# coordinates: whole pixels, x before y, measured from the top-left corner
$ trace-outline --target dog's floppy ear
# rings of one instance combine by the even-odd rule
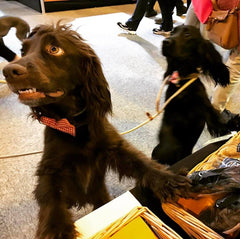
[[[219,85],[225,86],[229,84],[229,71],[226,65],[223,63],[222,58],[220,54],[215,48],[213,44],[209,41],[208,40],[204,40],[198,47],[198,53],[201,59],[200,58],[203,73],[212,77],[216,84],[221,84]]]
[[[81,98],[83,98],[86,103],[86,109],[88,112],[88,114],[91,118],[88,120],[98,120],[99,118],[102,122],[102,118],[108,113],[112,113],[112,109],[111,98],[109,88],[103,72],[100,60],[92,48],[88,45],[83,42],[82,41],[81,48],[77,50],[79,50],[79,55],[81,56],[79,68],[82,87],[81,88]]]

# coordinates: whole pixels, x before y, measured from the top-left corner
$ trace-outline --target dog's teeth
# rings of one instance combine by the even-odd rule
[[[35,88],[29,88],[31,89],[22,90],[18,90],[19,95],[20,94],[29,93],[33,93],[37,92],[37,89]]]

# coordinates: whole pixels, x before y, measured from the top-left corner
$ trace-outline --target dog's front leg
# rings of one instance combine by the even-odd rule
[[[114,159],[111,160],[111,167],[119,173],[121,177],[126,176],[135,178],[140,185],[150,188],[160,199],[165,199],[169,197],[174,197],[178,195],[187,197],[190,185],[190,181],[184,176],[175,174],[168,170],[167,170],[166,166],[160,164],[152,160],[139,151],[133,147],[127,142],[123,140],[115,152]]]
[[[72,218],[67,206],[62,197],[61,187],[60,185],[59,178],[54,175],[44,175],[39,177],[38,184],[34,192],[37,201],[40,208],[39,213],[39,218],[38,227],[36,235],[36,239],[73,239],[77,237],[77,233],[75,230]]]

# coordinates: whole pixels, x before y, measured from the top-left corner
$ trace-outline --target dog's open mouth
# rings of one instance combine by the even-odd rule
[[[35,88],[28,88],[30,89],[26,89],[18,90],[17,92],[19,96],[19,99],[23,101],[26,100],[34,100],[42,98],[45,98],[47,96],[55,98],[62,96],[64,93],[64,91],[60,90],[58,90],[54,92],[43,92],[39,91]]]

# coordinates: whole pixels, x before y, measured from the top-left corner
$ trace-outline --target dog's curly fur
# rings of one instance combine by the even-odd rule
[[[209,131],[212,135],[217,136],[226,134],[233,130],[240,130],[240,120],[239,116],[226,111],[221,113],[213,107],[208,97],[204,86],[199,78],[169,103],[165,109],[161,127],[158,135],[159,143],[154,149],[152,153],[152,158],[157,160],[161,163],[171,165],[187,156],[191,154],[194,146],[203,130],[206,122]],[[164,40],[162,46],[162,52],[167,60],[167,69],[164,75],[166,77],[173,74],[177,70],[181,79],[178,84],[170,82],[166,92],[166,99],[173,95],[178,89],[191,79],[190,75],[201,71],[202,75],[207,76],[217,84],[224,86],[229,85],[229,72],[227,67],[223,64],[221,56],[210,41],[204,39],[197,28],[187,25],[182,25],[175,28],[172,32],[169,38]]]
[[[189,187],[189,182],[186,177],[172,173],[164,166],[150,159],[125,140],[108,121],[107,117],[111,112],[111,100],[107,82],[104,76],[99,59],[93,50],[82,38],[77,32],[71,30],[69,26],[59,23],[55,26],[49,25],[41,25],[34,28],[27,39],[23,43],[21,59],[6,66],[3,71],[9,86],[13,92],[19,94],[19,101],[31,107],[33,114],[38,118],[44,116],[58,120],[65,118],[76,127],[76,137],[47,126],[45,130],[45,143],[43,156],[37,170],[38,181],[34,194],[40,208],[39,215],[39,221],[36,238],[41,239],[74,239],[77,234],[68,208],[75,206],[81,207],[88,203],[93,204],[95,209],[110,200],[104,181],[104,177],[108,168],[118,172],[120,178],[129,177],[136,179],[137,183],[151,189],[158,198],[162,199],[175,193],[185,193]],[[36,92],[31,89],[37,88]]]

